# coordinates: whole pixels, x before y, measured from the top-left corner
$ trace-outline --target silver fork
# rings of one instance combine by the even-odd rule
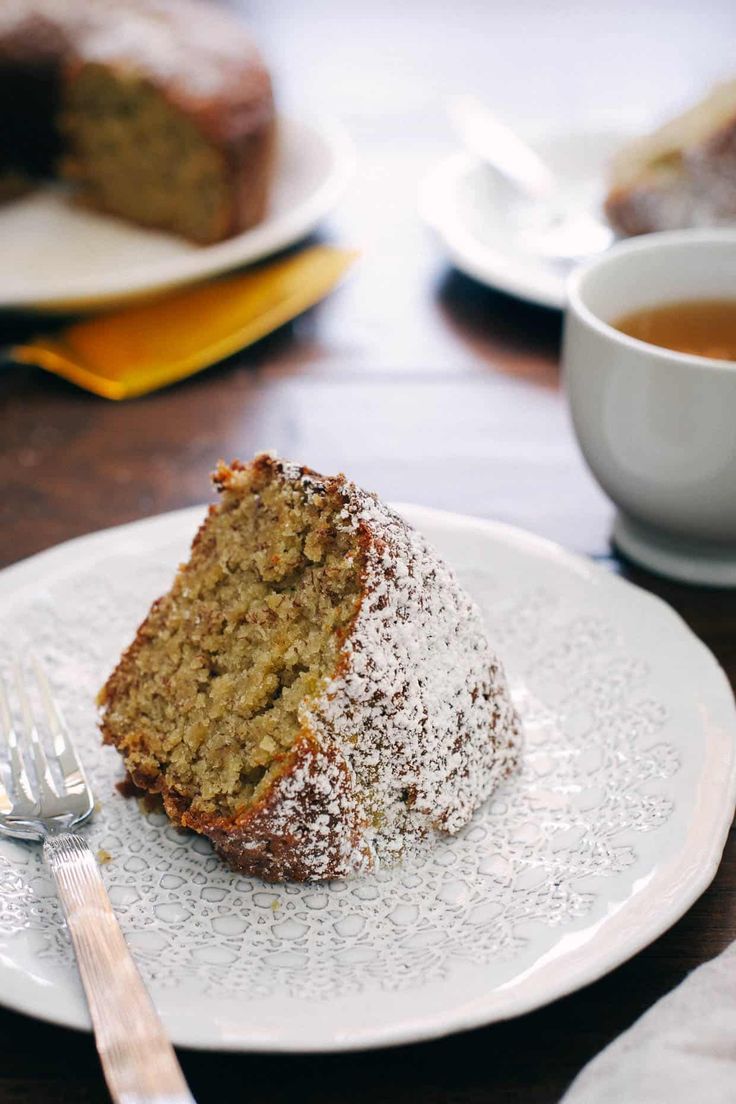
[[[139,975],[114,914],[96,860],[84,838],[72,830],[92,816],[94,798],[40,664],[31,659],[41,706],[52,740],[56,772],[52,771],[34,716],[21,664],[14,663],[14,679],[20,725],[14,724],[5,685],[0,675],[0,753],[6,745],[8,768],[7,786],[0,775],[0,833],[16,839],[43,842],[43,855],[51,871],[68,926],[88,1004],[97,1048],[110,1093],[116,1104],[194,1104],[173,1049]]]

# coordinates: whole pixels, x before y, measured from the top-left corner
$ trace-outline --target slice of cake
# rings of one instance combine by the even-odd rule
[[[610,189],[605,205],[605,211],[614,229],[627,236],[662,230],[735,223],[736,219],[736,80],[719,85],[706,99],[649,135],[634,141],[622,149],[612,163]]]
[[[388,507],[341,476],[329,478],[262,453],[249,464],[220,465],[214,479],[222,498],[209,512],[170,591],[155,603],[100,695],[103,739],[117,747],[136,786],[161,796],[170,819],[209,837],[220,855],[236,869],[272,880],[333,878],[395,859],[434,831],[456,833],[516,762],[519,726],[500,664],[489,647],[479,610],[423,537]]]
[[[59,175],[76,185],[75,195],[87,205],[145,227],[159,228],[203,244],[218,242],[251,227],[264,218],[274,167],[276,124],[270,75],[242,22],[219,5],[198,0],[7,0],[0,2],[0,198],[12,198],[38,179]]]

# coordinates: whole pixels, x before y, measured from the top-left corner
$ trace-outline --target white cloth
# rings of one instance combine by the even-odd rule
[[[674,990],[659,1001],[631,1027],[584,1067],[562,1099],[561,1104],[719,1104],[734,1104],[736,1100],[736,944],[732,944],[724,953],[697,969]]]

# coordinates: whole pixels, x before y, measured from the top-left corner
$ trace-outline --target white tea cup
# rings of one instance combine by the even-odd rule
[[[630,337],[616,329],[612,323],[633,311],[683,301],[732,298],[736,309],[736,229],[699,229],[654,234],[623,241],[574,272],[569,279],[563,346],[563,373],[575,431],[589,468],[618,508],[613,533],[614,542],[626,555],[656,572],[689,582],[720,586],[736,586],[736,362],[680,353]]]

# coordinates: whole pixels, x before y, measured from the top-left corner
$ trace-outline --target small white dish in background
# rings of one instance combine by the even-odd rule
[[[736,587],[736,362],[683,354],[629,337],[610,324],[636,310],[689,300],[736,298],[736,229],[703,229],[652,234],[622,242],[571,275],[563,347],[564,379],[577,438],[592,472],[619,510],[614,526],[614,541],[625,554],[657,573],[695,584]]]
[[[146,229],[73,204],[62,185],[45,186],[18,200],[0,206],[0,240],[3,246],[0,273],[0,309],[52,311],[99,309],[132,297],[143,296],[209,278],[263,259],[294,244],[312,232],[338,201],[353,170],[354,156],[351,142],[342,127],[334,122],[311,122],[282,117],[279,121],[279,143],[274,189],[269,213],[259,225],[221,243],[202,247],[170,234]]]
[[[482,283],[528,301],[555,309],[564,309],[566,295],[565,286],[570,267],[554,259],[530,253],[527,245],[547,219],[544,206],[526,201],[501,176],[472,154],[456,153],[437,165],[424,181],[420,193],[420,211],[423,218],[436,233],[456,268]],[[635,129],[630,123],[595,123],[573,130],[530,137],[529,143],[559,179],[561,185],[560,202],[596,213],[601,208],[605,190],[606,166],[611,156],[630,138]]]
[[[548,542],[510,527],[412,506],[399,508],[455,567],[486,615],[493,644],[504,659],[526,729],[521,766],[457,837],[439,842],[419,861],[342,882],[272,885],[228,871],[202,837],[181,834],[160,814],[145,814],[114,791],[122,766],[115,750],[99,746],[94,695],[133,634],[151,600],[167,588],[204,511],[187,510],[75,540],[0,572],[0,665],[10,641],[20,648],[31,642],[54,686],[102,808],[86,830],[93,848],[109,858],[102,871],[124,932],[171,1038],[177,1045],[236,1051],[333,1051],[414,1042],[521,1014],[590,983],[641,949],[677,920],[708,885],[716,871],[735,808],[736,714],[729,684],[710,652],[668,606],[611,573]],[[89,1020],[59,909],[38,851],[0,839],[0,1003],[43,1019],[85,1029]]]

